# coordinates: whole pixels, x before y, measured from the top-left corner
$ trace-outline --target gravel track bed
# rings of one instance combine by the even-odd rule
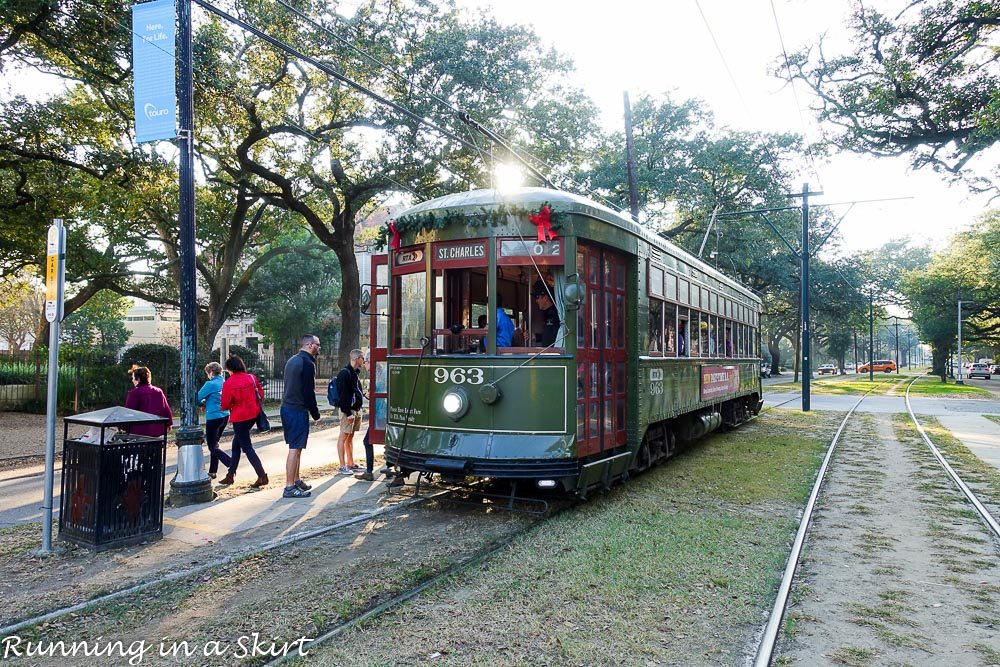
[[[1000,657],[1000,551],[997,544],[907,422],[866,415],[853,421],[836,453],[817,506],[786,615],[785,632],[775,652],[774,665],[995,665]]]

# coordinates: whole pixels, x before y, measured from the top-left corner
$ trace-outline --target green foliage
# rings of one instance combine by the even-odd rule
[[[996,66],[1000,53],[994,46],[1000,5],[996,0],[916,0],[895,16],[883,14],[867,4],[857,3],[849,23],[854,48],[850,54],[828,57],[821,44],[790,56],[790,72],[782,67],[776,74],[781,78],[802,80],[814,90],[820,102],[819,116],[827,128],[827,139],[841,149],[885,155],[907,155],[916,168],[928,166],[967,178],[977,188],[997,189],[995,183],[969,169],[973,157],[996,144],[1000,134],[1000,77]]]
[[[102,290],[64,320],[62,324],[62,337],[70,346],[81,348],[95,348],[107,351],[117,352],[128,340],[129,332],[124,323],[125,317],[131,307],[131,300],[107,290]]]
[[[1000,301],[996,298],[1000,291],[1000,267],[995,250],[1000,242],[1000,210],[986,213],[971,229],[952,238],[947,248],[937,253],[926,267],[907,273],[903,286],[922,340],[932,346],[934,372],[944,378],[946,360],[957,344],[957,300],[960,294],[963,301],[963,344],[966,349],[991,349],[1000,344]]]
[[[146,343],[133,346],[123,353],[120,365],[120,372],[127,377],[127,371],[134,365],[149,367],[152,376],[151,383],[161,388],[170,395],[176,395],[180,388],[180,352],[176,347],[155,343]]]
[[[298,349],[298,340],[305,332],[317,335],[326,346],[331,345],[340,327],[336,303],[340,293],[340,268],[333,253],[314,251],[310,253],[296,253],[284,255],[259,271],[247,291],[244,303],[247,310],[256,314],[255,328],[266,336],[281,352]]]

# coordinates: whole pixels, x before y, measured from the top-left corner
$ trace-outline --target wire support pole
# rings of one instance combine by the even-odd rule
[[[171,503],[178,506],[211,501],[214,496],[210,479],[204,471],[203,450],[203,432],[199,426],[196,399],[197,316],[196,307],[196,227],[194,165],[194,98],[191,0],[180,0],[176,3],[178,22],[177,44],[178,60],[177,82],[178,96],[179,198],[178,207],[180,278],[179,283],[181,339],[180,361],[181,365],[181,425],[176,434],[178,450],[177,471],[170,483]]]
[[[801,404],[803,412],[807,412],[811,409],[810,391],[811,369],[811,339],[809,294],[810,282],[809,274],[810,264],[809,237],[809,197],[824,194],[820,191],[814,192],[809,191],[808,183],[804,183],[801,193],[786,195],[790,198],[801,197],[802,234],[799,255],[801,266],[801,293],[800,302],[802,337],[802,395]]]
[[[181,425],[186,428],[194,426],[197,421],[194,380],[196,334],[197,330],[195,306],[196,286],[195,239],[196,235],[194,185],[194,120],[191,0],[180,0],[177,4],[179,24],[178,44],[179,60],[178,74],[179,138],[179,231],[181,272],[180,281],[181,349]]]

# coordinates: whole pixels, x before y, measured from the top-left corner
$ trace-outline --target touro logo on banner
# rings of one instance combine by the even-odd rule
[[[137,141],[142,142],[176,138],[175,53],[175,0],[155,0],[151,2],[134,5],[132,10],[134,92],[134,106]]]

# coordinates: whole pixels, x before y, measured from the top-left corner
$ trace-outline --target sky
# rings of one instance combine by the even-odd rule
[[[669,92],[675,101],[692,98],[703,100],[715,115],[717,123],[739,130],[800,133],[810,142],[820,139],[810,92],[799,83],[795,90],[769,73],[782,56],[782,40],[788,54],[815,43],[825,33],[824,50],[848,49],[844,25],[852,4],[846,0],[740,0],[616,0],[611,6],[570,0],[456,0],[466,10],[485,9],[502,22],[532,25],[543,43],[572,58],[577,66],[577,82],[600,108],[607,129],[622,128],[623,90],[634,100],[642,94],[661,95]],[[796,191],[804,184],[825,194],[810,201],[820,203],[910,197],[904,200],[854,205],[841,224],[844,253],[879,247],[887,241],[908,236],[914,241],[942,248],[950,235],[966,227],[989,206],[986,196],[973,196],[963,185],[949,185],[934,171],[910,171],[906,159],[841,154],[817,163],[796,181]],[[887,9],[903,7],[901,2],[873,0],[865,4]],[[839,216],[847,212],[847,206],[833,207]]]
[[[789,54],[824,37],[827,53],[848,51],[845,24],[852,3],[846,0],[618,0],[608,5],[569,0],[454,0],[465,11],[485,10],[502,22],[532,25],[544,48],[553,47],[576,62],[576,82],[601,109],[604,126],[611,131],[622,129],[622,93],[627,90],[633,101],[643,94],[658,96],[668,93],[676,101],[692,98],[703,100],[715,115],[717,123],[738,130],[800,133],[810,142],[820,138],[809,91],[799,83],[795,89],[768,73],[780,62],[782,43]],[[988,198],[971,194],[962,184],[949,184],[933,171],[910,171],[905,158],[882,158],[844,153],[816,161],[795,180],[795,191],[807,182],[811,190],[823,190],[824,196],[810,199],[815,204],[884,199],[896,200],[831,208],[839,217],[846,213],[840,227],[843,243],[838,252],[850,254],[905,237],[941,249],[951,235],[972,223],[989,205]],[[904,6],[904,0],[868,0],[865,4],[887,10]],[[25,85],[22,78],[0,81],[0,89],[6,94]],[[350,15],[357,0],[342,0],[339,11]],[[45,82],[32,80],[37,87]]]

